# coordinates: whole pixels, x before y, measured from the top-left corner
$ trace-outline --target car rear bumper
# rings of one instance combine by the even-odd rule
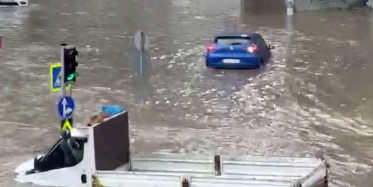
[[[261,65],[261,60],[256,54],[252,54],[248,53],[249,54],[206,54],[205,59],[206,57],[206,66],[210,67],[225,68],[255,68]],[[226,59],[232,59],[239,60],[239,62],[235,63],[227,63],[223,61]]]

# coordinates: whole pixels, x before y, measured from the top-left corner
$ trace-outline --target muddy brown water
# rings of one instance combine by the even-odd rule
[[[331,166],[331,186],[350,186],[369,187],[373,182],[373,122],[373,73],[372,59],[373,55],[373,15],[370,10],[303,12],[296,13],[291,19],[281,14],[240,14],[239,0],[217,0],[213,2],[205,0],[136,0],[119,1],[85,0],[77,1],[39,0],[24,8],[0,8],[0,34],[4,40],[0,58],[0,186],[31,186],[16,184],[13,172],[17,165],[39,153],[46,151],[59,134],[59,128],[56,104],[58,93],[53,94],[48,92],[48,65],[59,60],[59,44],[63,42],[77,45],[80,53],[78,69],[80,76],[73,95],[77,106],[74,118],[77,122],[84,120],[102,104],[121,104],[130,113],[132,150],[144,152],[178,152],[205,154],[213,153],[294,156],[315,156],[317,152],[323,152]],[[214,70],[205,68],[203,55],[204,45],[210,41],[215,31],[233,27],[244,30],[254,30],[260,32],[269,43],[276,46],[272,58],[262,70]],[[147,32],[151,40],[150,52],[151,66],[148,76],[139,79],[134,73],[132,65],[134,53],[132,44],[133,34],[141,29]]]

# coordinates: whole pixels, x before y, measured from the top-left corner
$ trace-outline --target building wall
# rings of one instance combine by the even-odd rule
[[[286,6],[284,2],[284,0],[241,0],[241,8],[243,13],[248,13],[250,12],[255,13],[259,13],[278,12],[283,12],[286,10]]]
[[[339,9],[343,9],[357,7],[361,7],[366,5],[367,0],[295,0],[295,9],[299,11],[304,10],[311,10],[330,9],[335,9],[335,8]]]
[[[295,10],[301,11],[304,10],[311,10],[332,9],[343,9],[355,7],[361,7],[367,5],[368,0],[295,0]],[[246,13],[250,12],[257,13],[282,12],[286,10],[286,0],[241,0],[241,6],[242,12]]]

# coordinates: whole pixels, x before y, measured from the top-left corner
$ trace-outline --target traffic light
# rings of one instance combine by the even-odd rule
[[[65,83],[72,82],[76,82],[76,75],[77,77],[76,67],[78,66],[78,62],[76,61],[76,57],[78,54],[78,53],[75,46],[68,46],[64,47],[64,81]]]

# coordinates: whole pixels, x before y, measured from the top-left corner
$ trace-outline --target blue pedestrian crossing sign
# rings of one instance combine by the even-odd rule
[[[60,63],[56,63],[51,65],[50,66],[49,72],[50,76],[50,92],[57,92],[59,91],[61,87],[62,75],[62,67]],[[67,90],[71,89],[70,88],[70,84],[68,87],[67,85]]]
[[[67,96],[60,98],[57,105],[58,113],[58,115],[61,117],[59,118],[66,119],[71,118],[72,115],[75,108],[74,101],[71,97]]]
[[[50,91],[53,92],[58,92],[61,87],[61,79],[62,81],[61,70],[62,68],[60,63],[58,63],[50,65]]]

